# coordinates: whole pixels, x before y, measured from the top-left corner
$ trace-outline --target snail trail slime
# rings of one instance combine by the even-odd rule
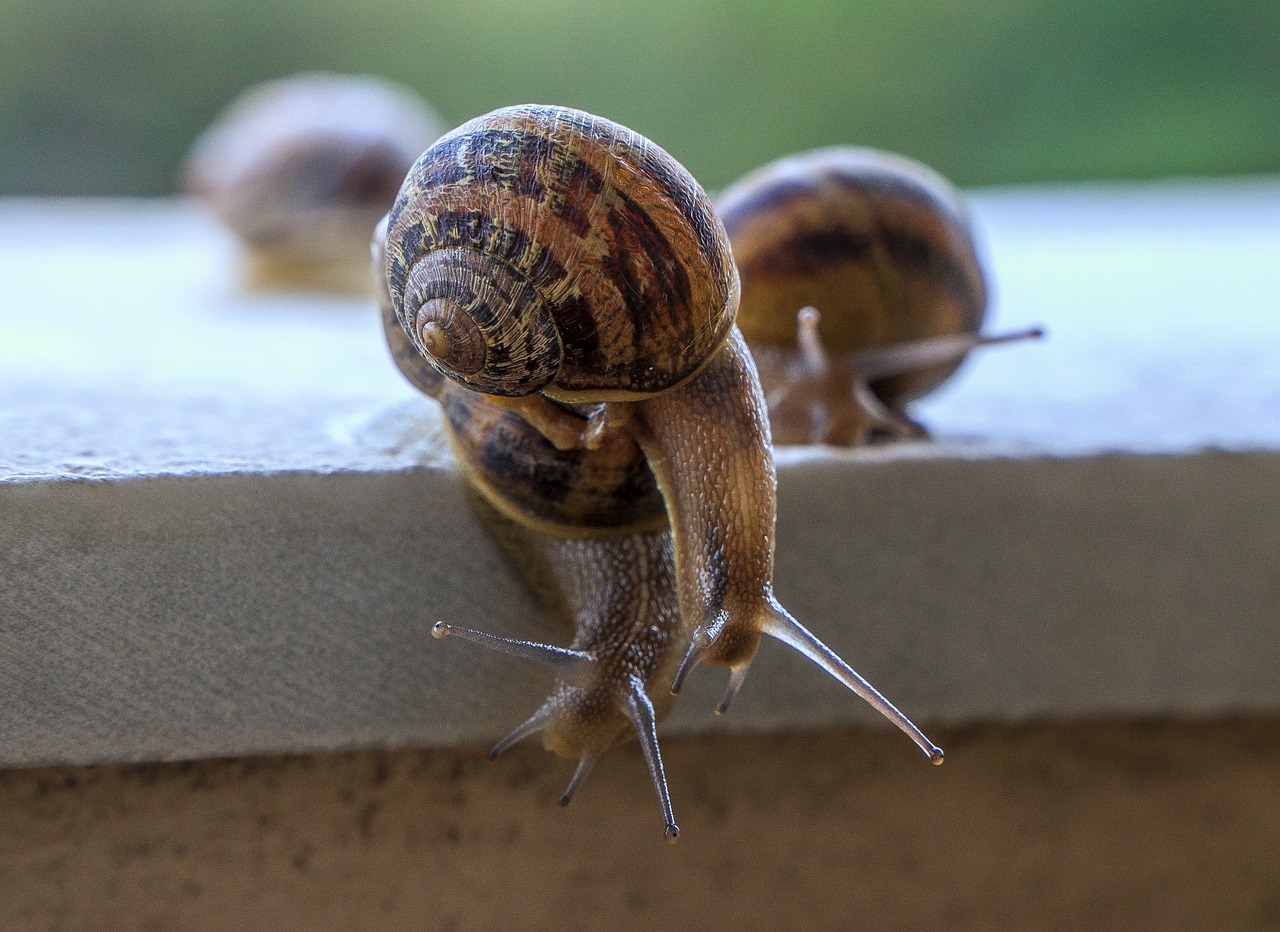
[[[495,532],[549,605],[575,627],[568,647],[509,639],[440,622],[432,629],[550,666],[557,680],[547,701],[492,750],[492,755],[537,732],[549,750],[578,761],[561,803],[567,803],[600,755],[632,734],[639,738],[663,812],[668,839],[678,834],[658,746],[656,724],[669,710],[688,671],[701,662],[730,668],[722,713],[741,686],[764,633],[792,646],[889,717],[937,764],[943,754],[901,713],[785,610],[773,594],[776,481],[768,410],[753,356],[735,322],[741,290],[728,233],[703,189],[679,163],[648,139],[607,120],[571,109],[529,105],[493,111],[446,134],[417,160],[373,241],[385,332],[395,363],[411,383],[440,402],[458,463]],[[981,270],[964,229],[938,248],[924,206],[909,182],[871,199],[903,195],[918,209],[902,221],[873,222],[862,233],[822,234],[810,223],[762,224],[799,233],[800,247],[742,264],[744,303],[757,291],[757,270],[768,280],[841,271],[908,281],[911,298],[940,295],[947,308],[941,340],[878,351],[840,339],[829,359],[817,336],[817,313],[805,311],[790,363],[774,347],[773,390],[787,409],[852,371],[855,384],[841,390],[874,412],[855,429],[817,430],[816,439],[871,440],[882,428],[899,435],[909,391],[882,398],[871,393],[895,368],[947,370],[974,344],[986,297]],[[750,211],[787,209],[828,196],[787,182],[780,196],[748,178],[742,195],[726,194],[725,209],[743,231],[753,229]],[[806,442],[817,422],[845,423],[805,400]],[[924,335],[908,327],[882,330],[880,343]],[[798,292],[801,303],[785,307],[791,334],[808,296]],[[839,300],[822,307],[837,322]]]

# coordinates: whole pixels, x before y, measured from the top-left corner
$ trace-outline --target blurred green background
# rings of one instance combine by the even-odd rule
[[[433,102],[451,125],[500,105],[532,101],[574,105],[628,124],[666,146],[712,189],[785,152],[839,142],[875,145],[914,155],[966,185],[1069,179],[1280,172],[1280,2],[1276,0],[750,0],[654,0],[626,3],[580,0],[365,0],[356,4],[337,0],[209,0],[184,4],[143,0],[0,0],[0,194],[155,194],[171,191],[185,147],[226,102],[255,81],[304,69],[372,72],[405,82]]]

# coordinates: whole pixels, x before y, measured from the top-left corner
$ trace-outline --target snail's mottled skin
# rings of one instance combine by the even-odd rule
[[[437,116],[425,102],[406,88],[369,76],[305,73],[258,84],[228,106],[194,143],[183,171],[183,186],[205,203],[246,245],[245,285],[255,288],[302,288],[368,293],[367,252],[371,228],[390,207],[412,160],[444,130]]]
[[[491,757],[526,736],[540,731],[546,749],[579,762],[573,778],[560,800],[566,805],[599,756],[633,734],[639,739],[663,812],[666,836],[673,842],[678,834],[655,729],[675,701],[668,687],[684,647],[676,597],[671,536],[665,531],[585,538],[560,537],[535,531],[517,522],[498,518],[490,525],[547,603],[575,630],[568,649],[526,642],[497,639],[481,632],[436,624],[435,635],[458,634],[551,667],[557,676],[552,693],[538,710],[492,749]]]
[[[552,750],[578,757],[583,768],[630,723],[641,737],[673,836],[674,828],[651,724],[668,702],[655,699],[654,682],[676,688],[698,661],[727,665],[733,670],[721,711],[738,690],[765,632],[795,647],[893,719],[937,762],[942,754],[904,717],[787,613],[773,595],[776,480],[766,408],[751,355],[734,323],[739,287],[724,228],[701,188],[674,159],[643,137],[606,120],[566,108],[528,106],[496,111],[450,132],[418,159],[375,241],[387,336],[394,360],[411,382],[441,401],[461,467],[485,502],[519,529],[516,550],[568,593],[578,632],[571,650],[513,641],[439,624],[437,634],[457,634],[555,665],[565,686],[580,690],[573,702],[551,699],[511,740],[542,729]],[[598,710],[607,707],[609,726],[599,726]]]
[[[834,147],[786,157],[754,171],[722,193],[717,203],[740,271],[742,294],[738,322],[752,349],[769,407],[776,442],[857,445],[881,436],[920,437],[925,432],[904,415],[905,404],[935,388],[954,371],[968,351],[980,345],[1031,336],[1031,332],[992,337],[977,335],[986,313],[989,288],[967,213],[958,193],[947,180],[920,163],[892,154],[864,148]]]

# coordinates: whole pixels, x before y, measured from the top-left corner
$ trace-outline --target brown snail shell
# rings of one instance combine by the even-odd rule
[[[252,286],[297,285],[368,291],[367,259],[370,230],[390,207],[412,161],[444,130],[440,119],[423,100],[407,88],[371,76],[306,73],[257,84],[231,103],[195,141],[184,166],[182,186],[205,203],[249,247],[248,281]]]
[[[676,160],[647,139],[611,121],[575,110],[531,105],[501,109],[471,121],[438,140],[414,165],[397,198],[389,220],[387,284],[397,316],[421,350],[443,374],[475,390],[492,395],[521,396],[539,392],[569,403],[630,400],[662,392],[692,377],[724,341],[736,310],[737,280],[724,231],[701,187]]]
[[[457,462],[484,501],[500,515],[527,528],[562,537],[582,537],[619,535],[666,528],[667,518],[663,499],[646,461],[635,440],[626,432],[615,433],[597,448],[558,448],[520,414],[495,403],[493,399],[443,377],[405,330],[396,315],[385,277],[387,217],[375,228],[372,249],[385,337],[397,367],[414,386],[440,403]],[[566,408],[564,418],[575,416]]]
[[[767,395],[780,376],[777,348],[795,345],[797,312],[809,305],[820,310],[822,340],[830,354],[841,355],[923,339],[978,332],[985,315],[989,289],[965,207],[953,186],[936,171],[904,157],[867,148],[831,147],[785,157],[752,172],[721,194],[716,203],[732,242],[742,288],[738,322],[755,355]],[[872,380],[871,388],[884,403],[895,410],[937,386],[960,364],[959,358]]]

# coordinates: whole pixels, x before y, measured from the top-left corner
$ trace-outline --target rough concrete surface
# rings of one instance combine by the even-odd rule
[[[550,688],[551,673],[427,634],[439,618],[568,643],[472,519],[452,473],[426,470],[379,474],[234,476],[26,486],[1,491],[0,576],[9,581],[7,613],[0,620],[0,761],[11,765],[184,758],[366,746],[437,744],[496,739],[533,711]],[[1280,544],[1280,460],[1268,455],[1198,456],[1194,469],[1175,456],[860,464],[855,485],[846,466],[823,459],[794,466],[781,487],[777,591],[785,603],[921,724],[1106,714],[1206,713],[1280,708],[1280,579],[1272,569]],[[870,709],[791,652],[767,642],[729,716],[711,715],[724,681],[718,670],[696,670],[666,729],[819,727],[873,720]]]
[[[526,747],[491,765],[476,748],[0,772],[0,928],[27,930],[473,930],[499,929],[916,930],[1275,930],[1280,915],[1280,719],[1250,721],[1076,724],[946,729],[938,736],[951,752],[944,768],[931,767],[883,731],[828,731],[777,736],[700,736],[668,743],[668,770],[682,836],[675,846],[663,844],[659,812],[634,745],[605,758],[567,810],[553,803],[569,776],[569,765]]]

